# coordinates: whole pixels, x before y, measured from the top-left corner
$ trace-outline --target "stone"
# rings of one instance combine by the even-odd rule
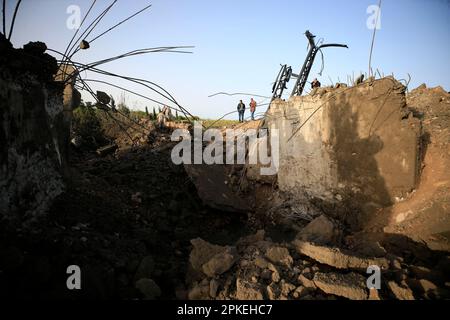
[[[351,255],[349,252],[336,248],[322,246],[311,244],[313,243],[298,240],[294,240],[292,243],[295,248],[299,253],[307,256],[321,263],[340,269],[352,269],[366,271],[368,266],[375,265],[385,270],[389,268],[389,261],[384,258],[364,258]]]
[[[213,279],[210,282],[209,291],[209,295],[213,298],[214,298],[218,295],[217,294],[219,286],[219,282],[217,280]]]
[[[232,248],[227,248],[226,251],[219,253],[214,256],[207,262],[202,266],[202,270],[207,276],[212,277],[222,274],[227,271],[233,266],[237,259],[237,255],[236,251],[231,249]]]
[[[417,266],[411,265],[409,268],[411,272],[415,277],[419,278],[423,278],[430,279],[431,276],[432,278],[432,274],[430,269],[423,266]]]
[[[137,281],[136,280],[135,286],[143,295],[145,298],[151,300],[156,298],[160,296],[161,294],[161,290],[157,284],[151,279],[145,278],[144,278]]]
[[[269,270],[269,269],[265,269],[261,272],[260,277],[263,279],[268,280],[272,278],[272,271]]]
[[[263,241],[265,236],[265,231],[263,230],[258,230],[255,235],[251,235],[244,237],[240,238],[237,243],[238,246],[247,246],[255,243],[261,241]]]
[[[155,265],[152,256],[145,256],[141,261],[135,274],[135,280],[138,280],[144,278],[151,278],[154,270]]]
[[[97,154],[102,157],[107,155],[110,154],[114,153],[118,148],[117,143],[116,145],[115,143],[110,145],[104,146],[96,150]]]
[[[263,258],[258,256],[255,260],[254,262],[256,266],[262,269],[264,269],[268,267],[268,263],[266,259]]]
[[[415,300],[414,296],[411,290],[407,287],[403,288],[393,281],[389,281],[387,284],[388,287],[396,299],[401,300]]]
[[[268,265],[268,269],[272,272],[271,275],[271,277],[272,281],[276,283],[280,281],[281,277],[280,278],[280,274],[277,268],[273,264],[269,263]]]
[[[368,295],[365,280],[366,280],[362,275],[355,273],[344,274],[329,272],[331,273],[323,273],[319,272],[315,274],[313,281],[315,285],[325,293],[343,297],[354,300],[366,300]]]
[[[194,270],[199,271],[203,273],[202,266],[217,254],[221,253],[226,251],[226,247],[211,244],[201,238],[197,238],[190,241],[193,246],[193,249],[190,254],[189,260]]]
[[[267,295],[270,300],[276,300],[280,297],[281,291],[277,284],[273,283],[272,283],[266,287],[266,289]]]
[[[189,292],[188,295],[188,299],[191,300],[204,300],[209,299],[210,295],[210,287],[209,283],[205,284],[206,283],[201,283],[199,284],[195,283],[193,287]]]
[[[281,291],[282,295],[287,296],[289,295],[289,293],[296,289],[296,286],[290,283],[286,282],[283,280],[282,279],[280,283],[281,285]]]
[[[303,297],[307,295],[307,294],[311,291],[306,288],[302,286],[300,286],[296,288],[292,295],[294,298],[298,299]]]
[[[309,241],[320,244],[326,244],[330,243],[335,242],[338,234],[339,233],[333,222],[324,215],[321,215],[313,220],[304,228],[297,234],[296,238],[305,241]]]
[[[236,281],[236,299],[239,300],[263,300],[263,295],[259,286],[260,285],[254,284],[252,283],[242,279],[238,278]]]
[[[428,280],[424,279],[417,279],[419,280],[413,279],[408,282],[409,286],[413,289],[423,293],[427,293],[430,291],[437,290],[437,286],[432,282]]]
[[[286,267],[290,267],[292,265],[293,261],[292,257],[291,257],[287,248],[281,247],[271,247],[269,248],[268,248],[265,255],[267,259],[271,261],[273,263],[286,266]]]
[[[386,250],[381,246],[379,242],[366,240],[362,240],[358,241],[357,246],[351,249],[353,250],[360,254],[364,256],[370,257],[382,257],[386,256]]]
[[[370,288],[372,289],[369,289],[369,295],[368,300],[381,300],[379,293],[380,292],[376,289],[374,288]]]

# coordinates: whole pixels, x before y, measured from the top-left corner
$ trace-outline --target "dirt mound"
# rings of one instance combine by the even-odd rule
[[[370,225],[373,229],[376,224],[385,224],[384,231],[390,233],[398,233],[407,235],[413,239],[424,242],[433,249],[450,251],[450,172],[447,167],[450,162],[450,94],[440,87],[428,88],[424,84],[407,94],[407,104],[416,116],[422,118],[423,128],[421,151],[422,169],[420,180],[417,187],[410,196],[405,199],[398,199],[397,203],[379,212]]]

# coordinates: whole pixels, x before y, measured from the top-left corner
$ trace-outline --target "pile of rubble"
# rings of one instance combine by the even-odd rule
[[[332,221],[324,216],[320,216],[307,225],[292,241],[279,243],[272,241],[261,229],[255,234],[240,239],[231,246],[220,246],[209,243],[199,238],[191,240],[193,248],[190,255],[190,268],[187,275],[189,290],[178,292],[178,298],[201,299],[236,299],[240,300],[267,299],[275,300],[298,299],[302,300],[367,299],[433,299],[450,297],[450,284],[446,278],[450,265],[450,256],[440,256],[437,263],[433,264],[436,257],[423,261],[390,253],[378,242],[366,243],[359,248],[343,249],[323,244],[332,242],[338,232]],[[371,266],[377,266],[381,272],[381,289],[368,289]]]

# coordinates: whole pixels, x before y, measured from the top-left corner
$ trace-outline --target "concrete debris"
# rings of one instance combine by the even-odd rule
[[[283,266],[289,267],[293,264],[293,260],[289,253],[288,249],[287,249],[283,247],[272,247],[267,250],[265,255],[267,259],[276,264],[285,265]]]
[[[334,273],[322,273],[320,272],[315,274],[313,281],[318,288],[327,293],[355,300],[366,300],[368,295],[366,284],[365,282],[366,280],[363,276],[355,273],[344,274]]]
[[[118,148],[119,147],[115,144],[111,144],[113,145],[108,145],[100,148],[96,151],[98,155],[103,157],[104,156],[114,153]]]
[[[321,215],[313,220],[304,228],[297,234],[296,238],[300,240],[314,242],[314,243],[323,244],[335,243],[339,235],[339,230],[334,224],[331,220],[324,215]]]
[[[297,251],[301,254],[309,257],[321,263],[326,264],[339,269],[346,269],[367,270],[368,266],[374,265],[378,266],[382,269],[387,269],[389,266],[389,261],[384,258],[365,258],[354,256],[349,253],[347,253],[340,249],[315,245],[308,242],[298,240],[294,240],[292,243]]]
[[[151,278],[153,274],[154,268],[154,260],[152,256],[145,256],[140,263],[135,275],[135,279],[138,280],[145,278]]]
[[[155,299],[161,295],[161,290],[157,284],[151,279],[145,278],[141,279],[136,282],[136,287],[143,295],[145,299],[151,300]]]
[[[411,290],[407,287],[404,288],[399,286],[398,284],[393,281],[389,281],[387,284],[388,287],[391,291],[394,297],[399,300],[415,300],[414,296]]]
[[[300,276],[299,274],[298,280],[304,288],[315,290],[317,288],[313,280],[308,279],[307,277],[302,274]]]

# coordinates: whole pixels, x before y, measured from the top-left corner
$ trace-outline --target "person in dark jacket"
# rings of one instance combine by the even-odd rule
[[[238,112],[239,116],[239,122],[244,122],[245,105],[241,99],[240,102],[237,107]]]

